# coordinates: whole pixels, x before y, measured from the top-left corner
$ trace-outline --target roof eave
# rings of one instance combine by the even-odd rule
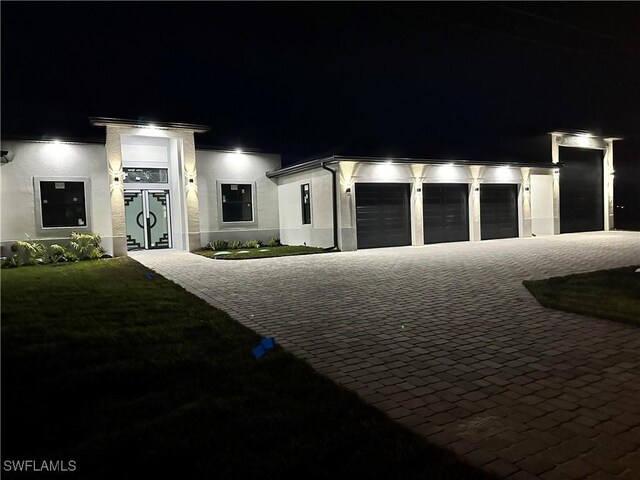
[[[88,117],[92,126],[120,126],[136,128],[154,128],[166,130],[185,130],[192,131],[195,133],[204,133],[211,129],[209,126],[196,124],[165,122],[143,121],[106,117]]]

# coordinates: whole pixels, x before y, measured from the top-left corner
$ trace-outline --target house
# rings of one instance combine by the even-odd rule
[[[178,123],[143,124],[132,120],[92,117],[90,123],[107,131],[104,145],[79,142],[3,140],[1,175],[2,218],[0,238],[4,256],[12,242],[29,237],[51,243],[66,239],[71,231],[99,233],[108,252],[117,257],[132,249],[172,248],[193,251],[214,240],[281,238],[283,243],[350,249],[549,235],[570,232],[613,229],[613,142],[619,138],[603,138],[579,132],[552,131],[549,163],[535,163],[336,156],[326,157],[282,168],[279,154],[219,149],[196,149],[196,135],[207,131],[207,126]]]

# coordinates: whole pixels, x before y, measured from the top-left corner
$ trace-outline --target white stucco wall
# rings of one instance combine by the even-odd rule
[[[290,245],[304,245],[322,247],[329,247],[333,245],[333,216],[332,175],[321,167],[311,170],[278,178],[278,193],[281,239],[283,243]],[[302,220],[301,185],[309,184],[310,188],[311,210],[311,224],[303,225]]]
[[[548,175],[532,174],[530,182],[531,202],[531,213],[532,231],[536,236],[541,235],[552,235],[554,231],[553,206],[553,175]]]
[[[71,230],[101,234],[103,240],[102,245],[112,254],[112,234],[108,170],[104,145],[93,144],[78,144],[26,141],[2,141],[2,149],[15,152],[14,161],[0,166],[1,188],[1,223],[0,238],[3,248],[3,255],[9,253],[7,249],[15,240],[23,240],[29,237],[50,242],[58,242],[67,241]],[[39,228],[41,219],[37,218],[36,197],[34,189],[34,177],[53,177],[72,181],[74,177],[88,178],[90,183],[87,210],[89,227],[84,229],[79,227],[48,229]]]
[[[278,189],[276,181],[266,177],[266,171],[279,169],[281,165],[280,156],[275,154],[240,153],[208,150],[196,150],[196,166],[198,173],[198,190],[201,245],[205,245],[210,242],[220,239],[227,240],[245,240],[256,239],[265,241],[272,237],[280,237],[278,203]],[[220,182],[231,183],[247,183],[256,186],[253,195],[253,222],[222,223]]]

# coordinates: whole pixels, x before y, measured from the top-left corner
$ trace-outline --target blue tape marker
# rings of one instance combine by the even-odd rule
[[[253,349],[252,352],[255,358],[258,359],[262,357],[266,352],[264,348],[260,345],[259,345]]]
[[[275,341],[274,337],[266,337],[262,339],[260,343],[262,347],[266,350],[270,350],[274,348],[275,346]]]

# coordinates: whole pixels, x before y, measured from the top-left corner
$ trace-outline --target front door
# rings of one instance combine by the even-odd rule
[[[126,190],[124,193],[126,224],[127,250],[148,249],[171,248],[170,213],[169,192],[165,190]]]

